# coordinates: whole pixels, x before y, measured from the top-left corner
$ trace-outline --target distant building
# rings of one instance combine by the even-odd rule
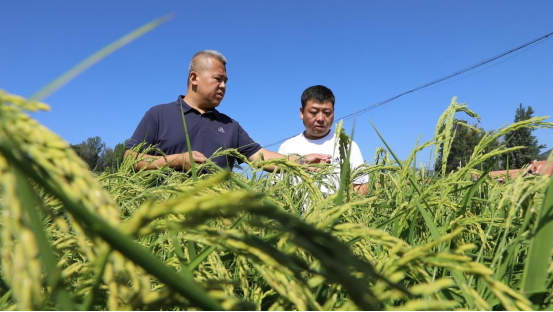
[[[553,171],[553,161],[548,163],[547,160],[539,161],[534,160],[529,168],[530,169],[532,174],[536,174],[543,175],[551,176]]]
[[[553,169],[553,162],[541,161],[533,160],[529,166],[522,169],[511,169],[508,171],[509,179],[514,179],[518,174],[527,175],[544,175],[551,176]],[[497,181],[502,182],[506,179],[507,175],[507,170],[500,170],[498,171],[491,171],[490,176],[497,179]]]

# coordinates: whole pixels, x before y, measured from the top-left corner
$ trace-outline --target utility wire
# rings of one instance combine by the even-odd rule
[[[507,51],[467,67],[445,76],[422,85],[418,87],[408,91],[402,93],[355,112],[337,119],[340,120],[346,120],[350,119],[374,109],[390,102],[404,95],[420,90],[454,77],[494,61],[507,55],[524,48],[535,43],[548,38],[548,37],[553,35],[553,32],[552,32],[543,36],[511,49]],[[285,141],[293,137],[292,136],[264,146],[264,147],[268,147],[276,145]]]

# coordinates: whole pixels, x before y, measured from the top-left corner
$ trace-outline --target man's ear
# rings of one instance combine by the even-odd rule
[[[189,75],[189,81],[190,85],[195,86],[197,86],[198,82],[197,80],[198,78],[198,74],[196,72],[192,71]]]
[[[300,119],[303,120],[303,107],[300,107]]]

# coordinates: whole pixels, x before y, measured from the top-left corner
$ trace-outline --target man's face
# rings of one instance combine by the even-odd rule
[[[196,92],[206,108],[214,108],[219,105],[224,97],[226,90],[226,84],[228,80],[225,65],[215,58],[210,58],[206,61],[205,68],[196,74],[196,77],[192,79],[192,83],[197,87]]]
[[[334,108],[332,102],[328,101],[323,103],[317,103],[312,100],[308,100],[304,108],[300,108],[300,119],[302,119],[305,127],[305,137],[313,140],[321,138],[328,134],[333,123],[334,117]]]

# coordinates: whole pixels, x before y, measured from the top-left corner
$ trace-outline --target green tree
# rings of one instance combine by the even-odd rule
[[[102,172],[108,169],[116,171],[122,162],[125,151],[126,142],[124,143],[118,143],[115,148],[107,147],[100,137],[96,136],[87,139],[87,140],[75,145],[71,145],[71,148],[75,150],[80,157],[87,163],[90,169],[95,172]]]
[[[449,154],[447,159],[446,172],[450,172],[460,167],[465,166],[469,162],[475,147],[477,146],[486,132],[483,128],[479,128],[477,124],[473,126],[468,126],[467,121],[454,119],[455,126],[453,127],[454,135]],[[435,164],[435,171],[438,172],[442,169],[443,155],[444,154],[443,145],[441,145],[438,155],[438,158]],[[499,146],[499,142],[496,141],[486,148],[491,150]]]
[[[99,163],[100,155],[106,147],[106,145],[99,136],[95,136],[97,137],[92,137],[87,139],[87,140],[75,145],[70,145],[76,152],[88,165],[91,170],[96,171],[98,163]]]
[[[118,143],[114,149],[107,147],[100,153],[98,163],[97,170],[95,171],[102,172],[108,169],[114,171],[118,169],[122,162],[126,148],[125,147],[125,143]]]
[[[546,145],[538,144],[538,139],[531,133],[536,129],[523,128],[511,132],[506,135],[507,139],[507,147],[523,146],[526,148],[512,152],[507,155],[508,164],[510,168],[520,168],[531,163],[532,160],[538,159],[540,150],[546,148]],[[515,122],[531,119],[534,112],[531,106],[524,108],[521,103],[515,114]]]

